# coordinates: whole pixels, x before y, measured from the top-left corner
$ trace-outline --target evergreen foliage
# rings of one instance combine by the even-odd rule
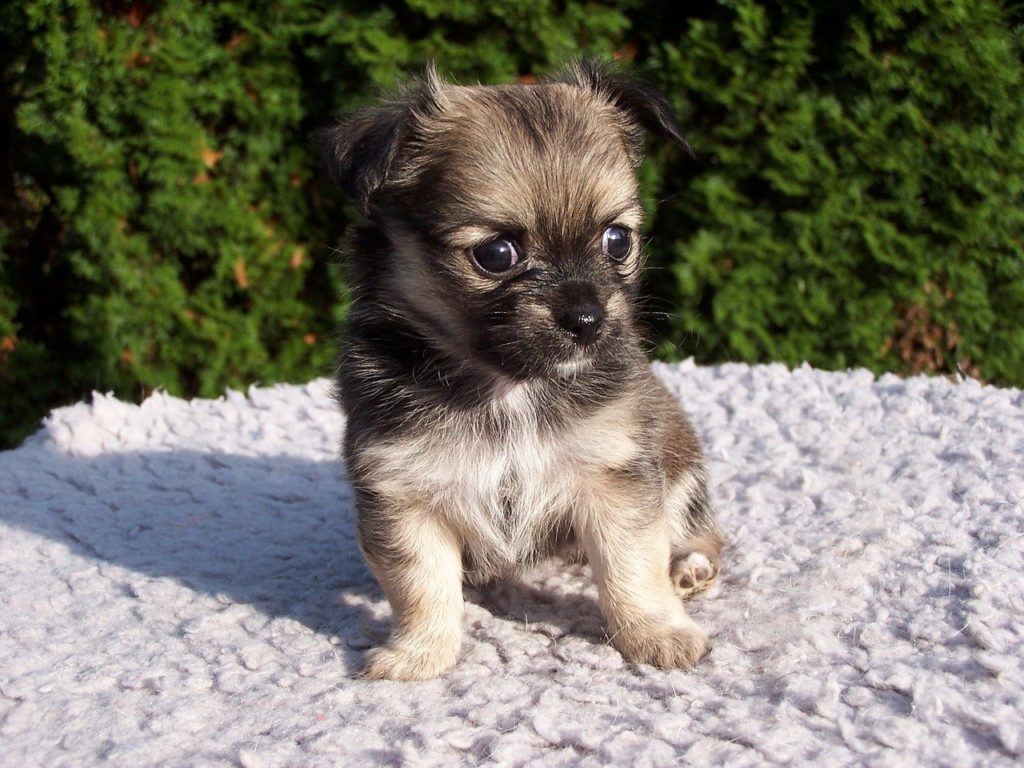
[[[249,2],[27,0],[0,8],[0,446],[14,444],[51,407],[105,389],[136,400],[157,386],[182,395],[211,396],[252,382],[299,381],[331,371],[334,329],[345,311],[344,280],[333,251],[353,214],[320,179],[312,137],[333,115],[368,103],[401,74],[418,71],[429,57],[460,82],[529,80],[580,54],[616,55],[674,100],[696,156],[657,147],[642,174],[649,209],[653,340],[662,357],[694,355],[706,362],[729,359],[915,372],[965,372],[999,384],[1024,385],[1024,50],[1021,12],[992,1],[882,0],[830,3],[724,0],[679,6],[643,0],[598,4],[576,0],[409,0],[379,4],[362,0]]]
[[[874,370],[965,372],[999,384],[1024,384],[1024,80],[1020,26],[994,3],[890,1],[865,3],[764,3],[751,1],[719,4],[707,18],[691,19],[653,45],[644,67],[674,96],[699,160],[671,162],[662,177],[672,178],[672,200],[658,215],[659,262],[675,279],[663,296],[682,311],[669,326],[668,339],[703,359],[806,361],[825,368],[864,366]]]

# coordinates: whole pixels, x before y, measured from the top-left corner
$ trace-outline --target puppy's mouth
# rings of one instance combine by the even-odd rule
[[[614,367],[629,328],[628,306],[618,292],[601,288],[576,282],[567,288],[563,285],[546,286],[533,284],[514,294],[499,294],[488,306],[480,308],[468,307],[465,318],[470,350],[466,363],[475,363],[494,374],[519,382],[542,380],[575,380]]]

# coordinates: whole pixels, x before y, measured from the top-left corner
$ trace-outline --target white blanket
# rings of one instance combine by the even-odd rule
[[[522,583],[467,594],[464,647],[458,667],[441,679],[414,685],[356,679],[363,651],[386,636],[389,607],[356,552],[352,498],[337,453],[343,423],[324,380],[188,402],[157,393],[138,407],[105,396],[56,411],[23,447],[0,455],[0,765],[341,766],[368,764],[622,765],[1010,765],[1024,759],[1024,392],[942,380],[733,365],[706,367],[655,366],[685,404],[705,441],[720,524],[730,540],[720,585],[689,608],[713,638],[713,652],[693,673],[627,665],[606,640],[588,569],[550,564]]]

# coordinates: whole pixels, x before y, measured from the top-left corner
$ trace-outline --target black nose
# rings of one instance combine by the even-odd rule
[[[559,325],[564,329],[569,332],[575,342],[581,346],[587,346],[595,342],[598,337],[604,314],[599,305],[587,303],[569,308],[559,316]]]

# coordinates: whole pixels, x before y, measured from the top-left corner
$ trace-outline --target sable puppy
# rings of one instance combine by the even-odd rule
[[[456,663],[462,632],[462,584],[511,577],[545,556],[585,557],[592,567],[612,643],[630,660],[666,667],[691,667],[708,651],[708,637],[687,614],[680,599],[708,587],[718,575],[721,539],[712,519],[699,440],[677,403],[653,375],[639,345],[633,310],[642,264],[639,234],[642,218],[634,172],[642,157],[644,129],[682,143],[683,139],[665,100],[599,64],[585,61],[571,66],[561,79],[529,85],[463,87],[442,82],[432,68],[390,102],[359,112],[327,133],[328,159],[335,179],[368,217],[355,234],[350,277],[354,300],[338,371],[340,401],[348,417],[344,449],[358,504],[360,547],[394,610],[389,643],[368,653],[365,676],[405,680],[435,677]]]

